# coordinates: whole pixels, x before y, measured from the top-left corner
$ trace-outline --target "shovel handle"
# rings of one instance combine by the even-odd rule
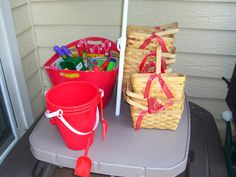
[[[103,104],[102,99],[104,95],[104,91],[101,89],[99,89],[100,93],[101,93],[100,98],[100,105],[99,103],[100,109],[100,117],[101,121],[104,120],[103,113]]]
[[[94,132],[93,132],[89,135],[88,140],[84,154],[84,157],[87,157],[88,155],[88,153],[91,141],[91,137]]]
[[[99,102],[100,110],[100,118],[102,125],[102,140],[106,139],[105,138],[108,127],[108,125],[105,119],[104,120],[103,111],[103,104],[102,99],[103,95],[103,91],[104,90],[100,89],[101,94],[100,99],[100,104]]]

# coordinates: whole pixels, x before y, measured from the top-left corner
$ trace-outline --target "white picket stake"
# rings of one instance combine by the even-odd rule
[[[122,33],[120,38],[118,42],[119,47],[120,51],[119,65],[118,80],[117,86],[116,109],[115,115],[118,116],[120,115],[121,100],[122,86],[123,75],[124,63],[125,52],[126,40],[127,23],[128,13],[128,0],[124,0],[123,8],[123,12],[122,29]]]

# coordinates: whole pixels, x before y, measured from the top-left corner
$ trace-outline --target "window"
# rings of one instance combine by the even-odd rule
[[[2,154],[3,156],[4,153],[11,145],[17,137],[14,135],[12,130],[15,128],[11,126],[11,121],[15,120],[14,119],[12,112],[12,108],[10,103],[9,100],[9,96],[2,68],[2,64],[1,59],[0,57],[0,154]]]

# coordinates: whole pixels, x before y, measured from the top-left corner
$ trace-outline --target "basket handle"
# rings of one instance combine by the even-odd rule
[[[143,111],[147,111],[148,109],[148,107],[147,106],[143,106],[143,105],[136,102],[129,98],[131,97],[127,96],[126,99],[127,103],[129,103],[129,104],[138,108],[142,110]]]
[[[134,101],[129,97],[131,96],[127,96],[126,99],[127,103],[129,103],[129,104],[138,108],[142,110],[143,111],[147,111],[150,109],[148,107]],[[158,110],[158,112],[165,109],[170,106],[173,105],[173,102],[170,102],[168,103],[163,106],[162,107],[162,108]],[[158,99],[154,99],[157,101],[158,101]],[[151,98],[149,99],[153,99],[155,98]],[[157,112],[152,112],[155,113]]]
[[[147,100],[145,99],[144,99],[142,95],[137,94],[131,91],[130,89],[131,85],[130,87],[130,83],[131,82],[127,81],[126,96],[127,94],[126,100],[128,104],[129,102],[129,104],[138,108],[144,111],[147,111],[148,109],[148,107],[146,106],[144,106],[130,99],[130,97],[131,97],[142,100]]]
[[[155,32],[155,34],[161,37],[167,35],[175,34],[179,32],[179,28],[174,28],[176,29],[172,29],[164,31],[159,32]]]
[[[178,23],[177,22],[173,22],[173,23],[166,24],[157,26],[155,26],[155,29],[160,30],[165,30],[171,28],[171,29],[176,28],[178,28]]]
[[[155,113],[159,113],[160,111],[164,110],[170,106],[172,106],[174,102],[175,101],[171,101],[163,105],[162,105],[160,100],[156,98],[153,97],[144,99],[139,95],[130,91],[130,85],[128,81],[127,84],[127,88],[126,92],[127,96],[126,99],[127,103],[140,109],[141,109],[141,112],[140,112],[136,122],[135,129],[136,130],[138,130],[140,128],[143,117],[146,113],[151,114]],[[138,99],[145,100],[146,100],[148,105],[149,106],[145,106],[136,102],[129,98],[131,97]]]
[[[154,62],[150,61],[146,66],[145,64],[146,62],[149,57],[156,56],[156,52],[151,50],[150,53],[149,53],[144,57],[140,63],[139,68],[139,72],[142,73],[147,73],[149,69],[149,68],[154,67],[156,66]],[[165,72],[166,68],[166,64],[167,64],[165,60],[163,60],[165,59],[161,57],[160,63],[161,61],[161,67],[160,72],[163,73]],[[156,68],[155,71],[156,73]]]
[[[87,40],[87,44],[93,45],[94,46],[101,45],[103,42],[100,40]]]
[[[126,83],[126,92],[125,92],[128,97],[137,99],[145,101],[143,100],[147,100],[147,98],[144,98],[143,95],[141,95],[131,91],[131,88],[130,83],[128,80]],[[168,98],[165,100],[172,101],[176,101],[174,102],[178,101],[176,102],[180,101],[173,98]],[[162,101],[158,99],[157,99],[160,103]]]
[[[162,51],[160,46],[157,46],[156,51],[156,74],[162,73],[161,72],[161,63],[162,55]]]
[[[78,135],[87,135],[91,133],[97,128],[99,121],[99,112],[97,107],[96,114],[96,121],[92,130],[87,132],[82,132],[75,129],[74,127],[69,124],[63,116],[63,110],[59,109],[58,110],[54,112],[50,112],[49,110],[46,110],[45,114],[46,118],[51,119],[49,118],[57,117],[70,131]]]
[[[130,81],[127,81],[126,88],[126,94],[127,96],[142,100],[146,100],[147,99],[143,98],[143,95],[138,94],[131,91]]]
[[[156,72],[155,74],[151,74],[150,77],[149,77],[145,87],[144,94],[144,98],[148,98],[149,96],[151,85],[153,80],[157,77],[160,85],[164,93],[168,99],[173,98],[174,98],[173,94],[172,94],[167,85],[161,76],[160,72],[161,68],[161,58],[162,52],[160,46],[157,46],[156,55]]]
[[[137,99],[145,101],[146,100],[148,99],[146,98],[144,98],[143,95],[138,94],[132,91],[131,92],[131,88],[130,81],[125,82],[127,83],[126,86],[126,96],[128,96],[128,97]],[[171,101],[178,102],[183,100],[184,98],[184,93],[181,100],[178,100],[174,98],[169,98],[168,100],[168,98],[165,100]],[[158,99],[157,99],[160,103],[162,101]],[[164,100],[163,98],[162,100]]]
[[[159,112],[164,110],[170,106],[174,105],[173,104],[173,102],[169,102],[164,105],[161,104],[158,100],[158,99],[152,97],[147,99],[148,107],[142,105],[132,100],[131,100],[129,96],[128,97],[127,95],[126,100],[129,104],[138,108],[142,110],[141,111],[139,114],[137,121],[136,120],[135,130],[138,130],[140,128],[143,117],[146,113],[150,114],[159,113]]]
[[[126,92],[127,96],[126,97],[127,104],[128,102],[129,104],[138,108],[144,111],[147,111],[148,109],[148,107],[136,102],[131,99],[132,97],[137,99],[144,100],[148,100],[146,99],[141,98],[142,96],[130,91],[131,90],[127,91]],[[179,102],[182,100],[179,100],[169,99],[170,102]],[[185,95],[184,97],[184,93],[182,99],[184,99]],[[161,101],[157,99],[157,100],[161,102]]]

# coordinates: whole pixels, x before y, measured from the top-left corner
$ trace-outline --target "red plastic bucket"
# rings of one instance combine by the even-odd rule
[[[91,82],[95,84],[100,88],[104,90],[103,104],[104,108],[108,103],[111,97],[116,80],[118,72],[118,67],[117,67],[110,71],[85,71],[65,70],[61,70],[57,69],[52,66],[55,61],[59,58],[59,54],[54,54],[44,65],[44,67],[52,84],[55,85],[59,84],[63,82],[72,81],[86,81]],[[91,53],[93,51],[92,53],[96,53],[103,54],[109,49],[119,53],[117,46],[114,42],[105,38],[97,37],[90,37],[86,38],[83,38],[66,45],[69,49],[71,47],[80,45],[81,50]],[[98,50],[95,49],[100,48],[104,49],[102,51]]]
[[[45,96],[46,98],[47,112],[44,114],[51,119],[53,116],[54,123],[59,129],[59,131],[67,147],[74,150],[80,150],[85,149],[88,141],[89,136],[91,136],[91,145],[93,141],[94,133],[99,121],[99,115],[98,106],[101,95],[97,86],[94,84],[88,82],[76,81],[71,82],[67,82],[59,84],[53,87],[48,91],[47,91]]]

